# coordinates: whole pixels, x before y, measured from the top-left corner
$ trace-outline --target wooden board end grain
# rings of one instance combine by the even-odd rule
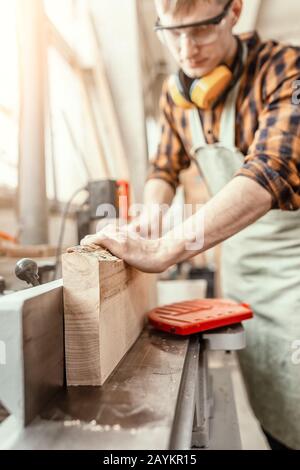
[[[144,274],[127,265],[121,260],[115,257],[105,250],[77,247],[71,253],[63,254],[64,305],[65,327],[66,368],[68,386],[82,385],[99,386],[103,384],[136,340],[144,328],[146,313],[157,304],[156,297],[156,276]]]

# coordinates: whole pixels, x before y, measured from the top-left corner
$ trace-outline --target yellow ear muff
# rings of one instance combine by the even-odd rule
[[[177,75],[171,75],[168,81],[168,90],[171,97],[175,105],[180,107],[184,109],[191,109],[195,107],[194,104],[184,97],[183,91],[181,86],[180,81]]]
[[[220,65],[210,73],[199,79],[194,81],[191,87],[190,94],[191,101],[198,107],[202,109],[210,109],[214,103],[228,87],[233,77],[231,70],[227,67],[223,65]]]

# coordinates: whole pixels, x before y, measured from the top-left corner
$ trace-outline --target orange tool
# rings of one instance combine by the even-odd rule
[[[125,220],[129,220],[130,195],[130,188],[129,183],[125,180],[117,180],[118,196],[119,218]]]
[[[0,232],[0,239],[2,239],[6,241],[9,241],[13,243],[17,243],[17,242],[16,238],[11,235],[5,232],[1,231]]]
[[[148,314],[150,323],[157,329],[179,335],[189,335],[209,330],[215,329],[240,322],[249,319],[253,318],[253,313],[249,305],[245,303],[238,303],[230,300],[220,299],[197,299],[199,300],[187,301],[156,308]]]

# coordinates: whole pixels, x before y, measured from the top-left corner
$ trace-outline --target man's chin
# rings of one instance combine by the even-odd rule
[[[202,77],[208,74],[212,71],[211,67],[205,66],[207,67],[197,67],[193,68],[189,67],[182,67],[184,74],[190,78],[195,79]]]

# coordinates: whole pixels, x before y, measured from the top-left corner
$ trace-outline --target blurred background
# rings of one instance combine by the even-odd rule
[[[127,196],[134,202],[141,202],[150,159],[154,155],[159,138],[158,105],[162,84],[167,75],[174,70],[174,65],[153,31],[156,16],[153,0],[0,0],[0,289],[0,295],[26,287],[15,275],[14,268],[17,260],[26,256],[38,260],[39,275],[42,283],[60,277],[59,258],[64,248],[78,243],[81,238],[95,229],[97,218],[96,209],[98,202],[112,202],[117,194]],[[244,12],[235,32],[239,33],[257,30],[263,39],[273,39],[300,46],[300,0],[244,0]],[[208,297],[220,295],[218,283],[218,248],[194,259],[186,265],[174,267],[164,275],[164,279],[205,279],[208,283]],[[268,448],[249,409],[237,367],[233,363],[232,374],[239,399],[238,408],[244,448]],[[207,198],[206,190],[200,183],[196,169],[192,166],[182,176],[177,201],[193,203],[204,202]]]

